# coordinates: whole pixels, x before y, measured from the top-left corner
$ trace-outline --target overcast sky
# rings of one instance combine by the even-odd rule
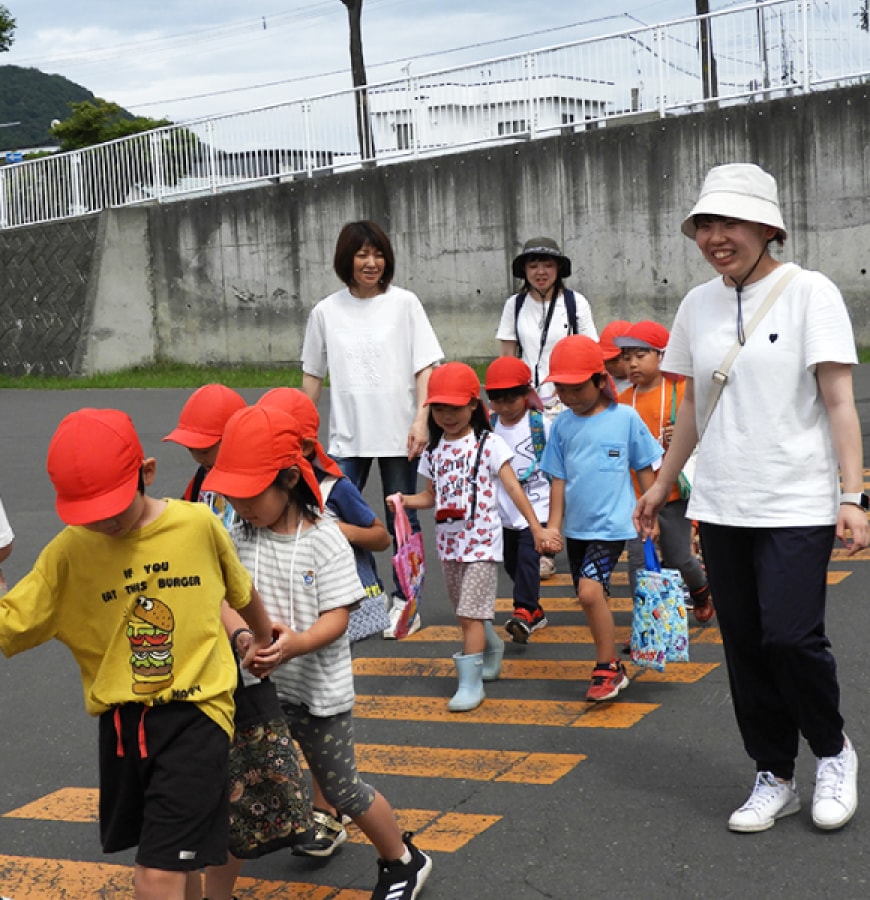
[[[340,0],[198,0],[1,0],[18,22],[13,50],[0,56],[0,64],[14,64],[60,74],[137,114],[179,121],[287,101],[350,87],[347,14]],[[418,74],[464,63],[557,44],[693,15],[696,6],[692,0],[562,0],[548,4],[527,0],[363,0],[363,42],[370,84],[400,76],[403,65]],[[710,0],[715,11],[738,4],[724,0]]]

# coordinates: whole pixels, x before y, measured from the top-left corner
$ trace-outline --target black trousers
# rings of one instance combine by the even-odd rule
[[[758,771],[770,771],[779,778],[792,779],[801,733],[817,757],[837,755],[843,747],[843,720],[839,711],[839,690],[835,662],[825,630],[826,574],[834,539],[834,527],[743,528],[700,523],[700,532],[703,552],[722,637],[735,713],[746,751],[755,762]]]

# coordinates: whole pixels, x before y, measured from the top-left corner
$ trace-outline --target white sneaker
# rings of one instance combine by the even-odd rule
[[[857,807],[857,777],[858,759],[854,747],[845,735],[844,747],[837,756],[818,758],[812,809],[813,822],[819,829],[834,830],[844,826],[853,816]]]
[[[389,610],[390,626],[383,631],[383,639],[396,640],[395,630],[401,615],[408,601],[402,600],[395,596],[391,597],[392,605]],[[406,636],[419,631],[422,626],[422,621],[419,613],[417,613],[412,620]]]
[[[554,559],[551,557],[542,555],[540,558],[539,569],[540,578],[545,580],[552,577],[556,571],[556,565]]]
[[[728,824],[729,829],[736,832],[747,833],[759,832],[771,828],[777,818],[797,813],[800,809],[800,800],[796,791],[794,778],[789,782],[781,782],[770,772],[758,772],[752,792],[745,803],[730,816]]]

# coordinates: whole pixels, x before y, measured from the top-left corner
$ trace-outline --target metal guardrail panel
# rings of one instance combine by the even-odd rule
[[[645,27],[375,85],[172,126],[79,151],[0,167],[0,229],[50,221],[147,201],[165,201],[374,164],[385,164],[601,125],[623,116],[677,114],[710,102],[742,102],[864,80],[870,76],[870,33],[861,29],[857,0],[770,0],[655,26]]]

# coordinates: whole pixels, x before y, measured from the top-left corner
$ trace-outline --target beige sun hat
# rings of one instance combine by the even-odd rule
[[[780,237],[785,240],[787,233],[780,211],[776,179],[755,164],[735,163],[717,166],[711,169],[704,180],[699,199],[690,213],[682,222],[681,232],[694,240],[696,232],[694,216],[704,214],[721,216],[769,225],[776,228]]]

